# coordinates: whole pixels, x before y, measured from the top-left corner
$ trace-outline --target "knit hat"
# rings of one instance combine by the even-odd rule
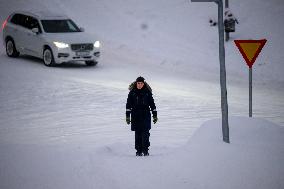
[[[143,82],[144,84],[145,80],[142,76],[139,76],[136,80],[136,82]]]

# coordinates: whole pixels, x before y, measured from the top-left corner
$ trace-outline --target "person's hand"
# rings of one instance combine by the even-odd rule
[[[155,125],[158,120],[157,116],[154,116],[153,118],[153,122]]]
[[[130,117],[126,117],[126,123],[129,125],[131,121],[130,122]]]

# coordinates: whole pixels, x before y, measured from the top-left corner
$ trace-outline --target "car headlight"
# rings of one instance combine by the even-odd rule
[[[94,44],[95,49],[96,48],[100,48],[101,44],[100,45],[100,41],[96,41]]]
[[[61,48],[67,48],[70,46],[68,44],[60,42],[52,42],[54,43],[56,47]]]

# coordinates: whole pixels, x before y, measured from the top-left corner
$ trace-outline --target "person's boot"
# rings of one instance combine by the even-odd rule
[[[138,151],[136,152],[136,156],[142,156],[142,152]]]
[[[143,153],[144,156],[149,156],[149,154],[148,150],[144,150]]]

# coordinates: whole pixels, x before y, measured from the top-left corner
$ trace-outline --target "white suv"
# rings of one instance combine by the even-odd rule
[[[49,12],[14,12],[5,20],[2,26],[3,32],[3,41],[6,47],[6,52],[9,57],[16,57],[21,54],[25,54],[41,58],[46,66],[51,66],[65,62],[84,61],[87,65],[92,66],[96,65],[100,56],[100,42],[84,32],[84,28],[79,28],[71,19],[63,15],[59,15]]]

